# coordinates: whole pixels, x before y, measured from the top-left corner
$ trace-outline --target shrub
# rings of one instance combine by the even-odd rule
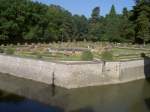
[[[82,60],[86,61],[90,61],[93,60],[93,53],[92,55],[91,51],[84,51],[81,56]]]
[[[4,51],[1,47],[0,49],[0,53],[4,53]]]
[[[9,47],[9,49],[8,47],[5,51],[6,54],[10,55],[14,54],[15,50],[14,49]]]
[[[112,60],[113,60],[113,55],[112,51],[104,51],[103,53],[102,51],[101,58],[104,60],[109,60],[107,61]]]
[[[42,57],[41,53],[37,53],[36,55],[38,59],[41,59]]]
[[[37,59],[41,59],[42,58],[42,54],[38,52],[32,52],[32,55],[35,55]]]

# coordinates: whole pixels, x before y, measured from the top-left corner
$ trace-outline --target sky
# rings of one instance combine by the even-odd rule
[[[115,5],[117,13],[121,13],[123,8],[126,7],[130,10],[131,10],[134,5],[134,0],[32,0],[35,1],[40,1],[38,2],[44,3],[48,5],[52,4],[59,5],[71,12],[73,14],[85,15],[86,17],[90,17],[92,10],[94,7],[99,6],[101,9],[101,15],[104,16],[109,12],[112,5],[113,4]]]

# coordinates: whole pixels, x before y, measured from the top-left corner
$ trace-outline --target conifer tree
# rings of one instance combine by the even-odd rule
[[[137,4],[134,8],[134,14],[133,14],[135,26],[136,36],[137,39],[139,39],[143,40],[143,44],[146,45],[144,44],[150,40],[150,17],[149,19],[150,15],[150,2],[147,1],[149,0],[138,0],[137,3]]]

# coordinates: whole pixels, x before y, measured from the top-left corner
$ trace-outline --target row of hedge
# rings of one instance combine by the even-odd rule
[[[131,59],[133,56],[134,58],[138,56],[139,57],[141,56],[139,55],[134,55],[136,54],[132,55],[134,54],[130,55],[121,55],[120,57],[120,55],[116,57],[117,56],[114,56],[112,51],[105,51],[101,53],[100,57],[102,60],[109,61],[116,59],[122,59],[127,58]],[[90,51],[84,51],[81,56],[81,60],[86,61],[92,61],[94,58],[94,56],[92,52]],[[15,54],[15,49],[10,47],[5,48],[1,48],[0,46],[0,53],[4,53],[8,55],[12,55]],[[36,52],[38,53],[34,53],[34,55],[37,57],[35,58],[41,59],[43,56],[43,54]]]
[[[10,55],[14,54],[15,50],[15,49],[8,47],[10,48],[4,48],[6,49],[0,48],[0,53],[4,53]]]
[[[81,60],[86,61],[90,61],[94,59],[93,53],[90,51],[84,51],[81,56]],[[13,55],[15,53],[15,49],[11,48],[12,47],[2,48],[0,46],[0,53],[4,53],[8,55]],[[101,54],[101,58],[104,60],[113,60],[113,56],[112,52],[108,51],[106,51]],[[37,53],[33,55],[36,55],[38,59],[41,59],[42,58],[42,54],[38,53]]]

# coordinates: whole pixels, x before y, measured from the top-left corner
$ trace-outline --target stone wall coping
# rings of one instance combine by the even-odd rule
[[[105,62],[103,61],[105,60],[101,60],[87,61],[68,61],[54,60],[47,60],[37,59],[25,57],[21,57],[13,55],[9,55],[3,54],[0,53],[0,55],[8,57],[14,57],[24,59],[34,60],[38,61],[49,62],[57,64],[71,65],[75,65],[88,64],[97,64]],[[145,59],[136,59],[132,60],[126,60],[114,61],[104,61],[106,62],[119,62],[117,63],[121,62],[125,62],[138,61],[142,61]]]
[[[12,57],[17,58],[23,59],[34,60],[38,61],[49,62],[59,64],[69,65],[73,65],[86,64],[95,64],[102,63],[102,61],[66,61],[52,60],[47,60],[37,59],[25,57],[21,57],[12,55],[0,54],[0,56]]]

